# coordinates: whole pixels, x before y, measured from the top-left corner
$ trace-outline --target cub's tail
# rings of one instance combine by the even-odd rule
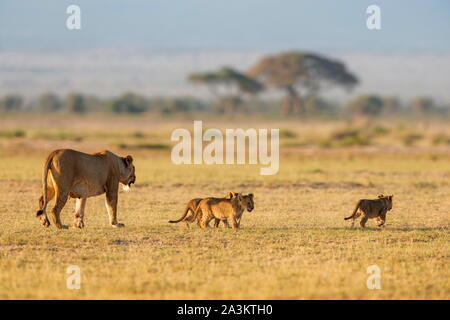
[[[177,220],[169,220],[169,223],[177,223],[183,221],[186,217],[190,210],[192,210],[193,211],[190,206],[187,206],[184,213],[182,217]]]
[[[352,215],[348,217],[345,217],[344,220],[348,220],[353,218],[358,210],[361,204],[361,200],[359,201],[358,202],[354,210]]]

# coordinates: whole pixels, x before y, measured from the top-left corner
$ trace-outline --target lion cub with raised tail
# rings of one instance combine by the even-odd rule
[[[201,214],[199,225],[202,229],[208,227],[211,220],[214,219],[223,221],[227,220],[231,225],[235,229],[239,228],[239,222],[244,211],[244,210],[253,211],[253,194],[247,195],[246,197],[241,194],[230,192],[231,199],[217,198],[206,198],[200,201],[198,205],[193,218],[191,221],[195,221]]]
[[[183,221],[185,222],[187,227],[189,228],[190,223],[194,221],[193,219],[195,214],[195,210],[196,210],[201,200],[205,199],[203,198],[194,198],[189,201],[186,206],[184,213],[181,218],[180,218],[176,220],[169,220],[169,223],[178,223]],[[226,199],[230,199],[233,197],[233,193],[231,192],[224,198]],[[200,227],[200,221],[202,216],[200,213],[197,217],[197,222]],[[216,219],[215,220],[215,226],[218,227],[220,220]],[[224,224],[226,224],[229,228],[229,226],[226,220],[225,219]]]
[[[378,227],[384,226],[386,219],[386,213],[392,209],[393,201],[393,195],[386,196],[382,195],[378,195],[378,199],[362,199],[358,202],[352,215],[343,219],[347,220],[352,219],[351,227],[354,227],[355,220],[362,215],[363,216],[360,222],[361,227],[364,228],[366,223],[369,219],[376,219],[378,222]]]

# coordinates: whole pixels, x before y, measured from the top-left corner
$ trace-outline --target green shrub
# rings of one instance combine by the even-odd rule
[[[18,129],[14,129],[16,130],[1,130],[0,133],[0,137],[9,138],[16,138],[23,137],[27,134],[26,133],[24,130]]]
[[[332,134],[330,139],[332,144],[339,147],[356,146],[361,146],[370,145],[371,141],[369,135],[365,134],[360,130],[356,129],[345,129]]]
[[[297,133],[294,132],[294,131],[287,129],[280,129],[279,134],[280,138],[283,138],[292,139],[297,137]]]
[[[432,140],[432,143],[435,145],[450,144],[450,137],[446,135],[442,134],[437,134],[439,135],[434,136]]]
[[[411,146],[413,145],[420,140],[423,139],[423,135],[415,133],[411,133],[413,134],[408,134],[404,136],[403,135],[402,141],[405,146]]]
[[[376,126],[372,129],[372,133],[377,136],[381,136],[386,135],[389,133],[390,133],[390,129],[380,126]]]

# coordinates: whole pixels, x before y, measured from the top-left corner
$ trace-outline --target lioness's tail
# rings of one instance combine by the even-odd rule
[[[48,172],[50,169],[51,163],[53,159],[54,154],[53,153],[48,156],[48,157],[44,165],[43,178],[43,203],[41,209],[37,211],[36,216],[37,217],[38,217],[44,214],[47,206],[48,201],[47,196],[47,182]]]
[[[348,220],[354,217],[360,206],[361,202],[361,200],[359,201],[358,202],[354,210],[352,215],[348,217],[344,218],[344,220]]]
[[[177,220],[169,220],[169,223],[177,223],[183,221],[187,215],[190,210],[192,210],[189,205],[186,208],[184,213],[182,217]]]

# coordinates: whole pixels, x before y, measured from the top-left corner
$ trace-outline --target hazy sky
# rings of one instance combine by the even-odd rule
[[[0,94],[15,92],[30,96],[49,90],[62,94],[73,90],[100,95],[116,95],[127,89],[150,95],[182,94],[187,95],[204,95],[206,91],[187,84],[186,73],[206,70],[228,65],[245,70],[264,55],[292,49],[314,51],[340,59],[362,80],[355,93],[397,94],[406,100],[418,94],[429,95],[450,104],[450,0],[321,0],[311,1],[289,0],[115,0],[0,0]],[[81,6],[81,30],[74,31],[66,29],[66,9],[71,3]],[[381,30],[371,31],[366,28],[366,7],[375,3],[381,7]]]
[[[51,50],[102,47],[139,47],[161,50],[227,49],[232,50],[281,50],[289,48],[304,48],[323,51],[394,52],[450,52],[450,0],[347,0],[343,1],[329,0],[306,1],[292,0],[129,0],[41,0],[37,1],[21,0],[0,0],[0,49],[6,50],[22,48]],[[71,4],[80,5],[82,13],[82,30],[70,31],[65,28],[66,8]],[[381,31],[369,31],[366,27],[366,7],[374,3],[381,7],[382,27]]]

